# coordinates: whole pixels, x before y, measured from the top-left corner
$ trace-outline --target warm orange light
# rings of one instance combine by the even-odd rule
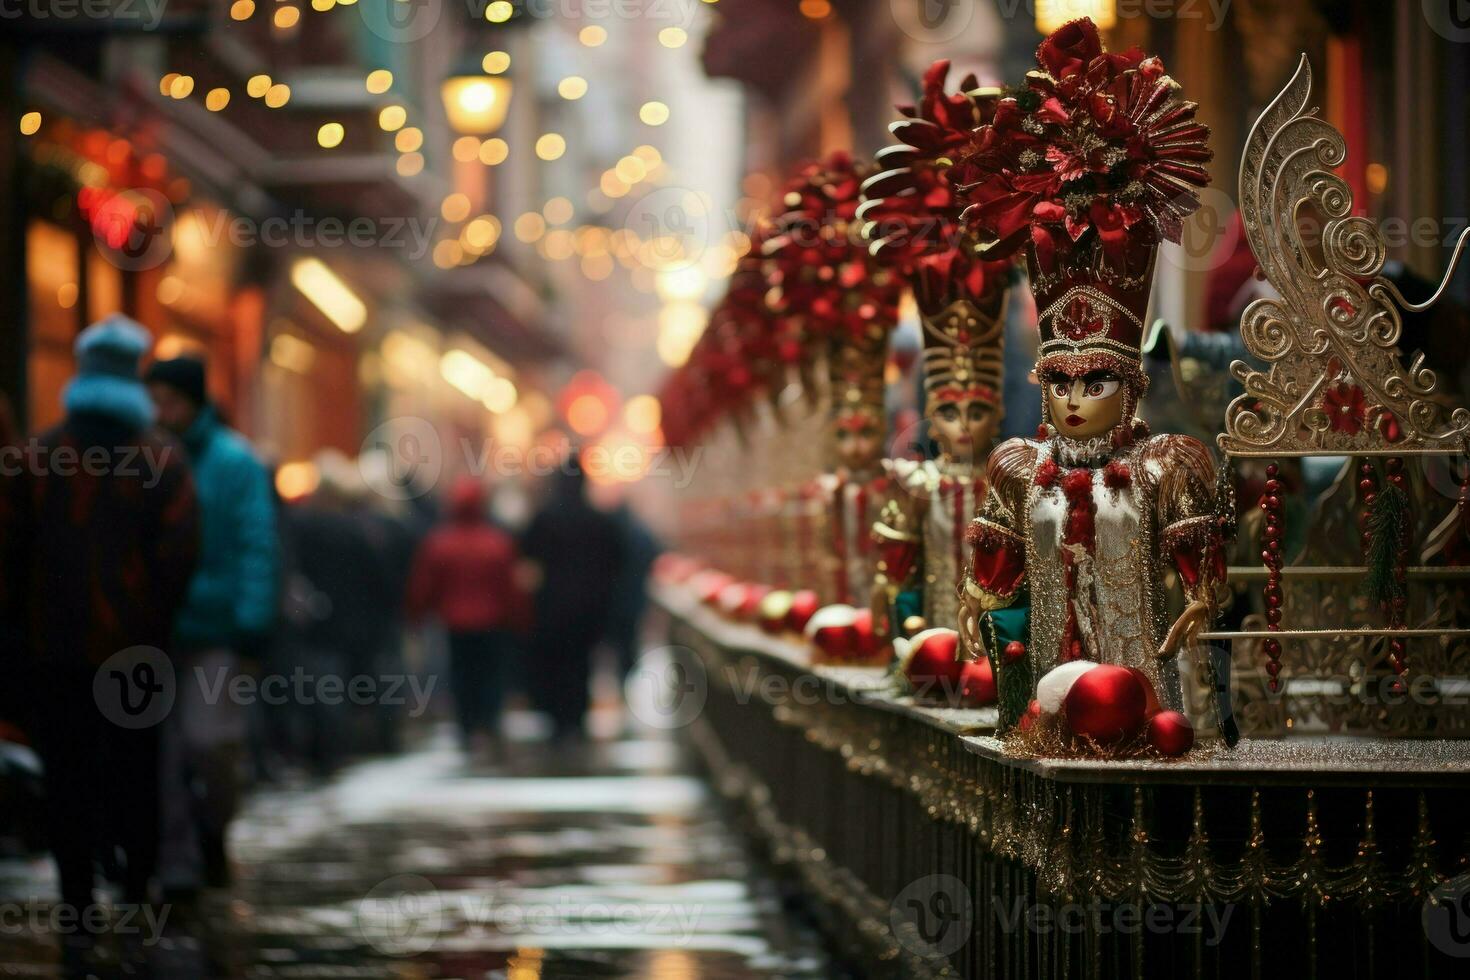
[[[446,78],[441,87],[441,95],[450,124],[456,132],[465,134],[488,135],[498,130],[505,121],[512,93],[512,84],[509,78],[486,75],[465,75]]]
[[[590,393],[577,396],[568,405],[566,412],[568,425],[579,435],[590,436],[602,430],[606,425],[608,418],[607,407],[599,397]]]
[[[505,161],[508,156],[508,145],[504,139],[493,137],[479,145],[477,153],[479,161],[487,166],[495,166]]]
[[[1105,31],[1113,28],[1116,24],[1116,6],[1114,0],[1035,0],[1035,17],[1037,29],[1042,35],[1047,35],[1073,20],[1085,17],[1090,18],[1100,30]]]
[[[403,106],[397,104],[386,106],[379,111],[378,122],[381,129],[387,132],[393,132],[402,128],[407,120],[407,112]]]
[[[298,499],[311,493],[319,486],[320,476],[317,466],[310,462],[293,462],[280,466],[276,475],[276,488],[281,497],[288,500]]]
[[[623,421],[630,431],[640,435],[650,434],[657,430],[661,423],[661,404],[655,396],[643,394],[631,398],[626,404],[623,411]]]

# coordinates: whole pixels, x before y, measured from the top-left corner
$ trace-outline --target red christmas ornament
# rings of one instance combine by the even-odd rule
[[[793,594],[786,590],[772,590],[761,599],[758,611],[758,619],[760,627],[766,633],[777,635],[788,629],[788,620],[793,600]]]
[[[708,605],[715,605],[719,600],[721,593],[734,582],[734,578],[726,573],[714,571],[710,571],[701,574],[700,578],[696,584],[696,589],[701,602]]]
[[[967,707],[979,707],[994,704],[997,700],[997,687],[993,669],[988,658],[982,656],[978,659],[964,664],[961,673],[961,701]]]
[[[824,607],[816,612],[807,624],[806,633],[814,648],[814,662],[826,663],[850,660],[857,643],[857,633],[854,626],[858,611],[850,606],[837,604]]]
[[[761,584],[747,584],[744,598],[736,613],[738,618],[749,621],[757,618],[761,603],[772,590],[772,586]]]
[[[904,672],[915,692],[916,699],[928,702],[946,703],[956,700],[961,690],[961,677],[965,665],[956,659],[959,638],[956,630],[940,627],[922,631],[912,638],[909,657],[904,666]]]
[[[1025,657],[1026,653],[1026,646],[1020,641],[1017,640],[1008,642],[1003,650],[1002,654],[1003,664],[1010,665],[1016,663]]]
[[[817,594],[811,590],[798,590],[792,594],[790,610],[787,616],[787,627],[798,634],[804,631],[808,622],[820,606],[820,600]]]
[[[857,611],[852,623],[853,645],[850,655],[853,659],[865,662],[881,661],[886,662],[889,658],[886,641],[874,631],[872,613],[870,609],[864,608]]]
[[[1018,721],[1017,726],[1018,730],[1022,731],[1026,731],[1034,725],[1041,715],[1041,708],[1039,702],[1033,699],[1029,704],[1027,708]]]
[[[1144,672],[1137,668],[1127,667],[1130,672],[1136,677],[1146,693],[1145,719],[1151,719],[1161,712],[1162,708],[1153,685]]]
[[[1104,664],[1087,671],[1073,683],[1063,703],[1063,710],[1068,726],[1075,735],[1088,738],[1102,746],[1115,745],[1136,734],[1144,724],[1147,699],[1145,688],[1128,668]]]
[[[751,587],[749,583],[735,581],[725,586],[718,594],[716,598],[716,605],[724,615],[733,617],[738,616],[747,603],[749,592]]]
[[[1147,739],[1151,746],[1165,756],[1174,757],[1182,755],[1194,745],[1194,730],[1191,724],[1183,714],[1173,711],[1164,711],[1157,714],[1148,722]]]

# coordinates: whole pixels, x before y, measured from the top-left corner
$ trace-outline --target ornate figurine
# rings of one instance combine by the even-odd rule
[[[985,504],[968,529],[973,556],[963,584],[962,638],[972,655],[996,642],[982,634],[980,614],[1029,601],[1029,631],[989,654],[998,666],[1004,724],[1015,723],[1038,678],[1062,662],[1080,660],[1137,668],[1149,679],[1165,709],[1182,707],[1175,653],[1215,617],[1215,587],[1224,579],[1224,556],[1215,508],[1214,466],[1206,446],[1187,436],[1152,435],[1135,413],[1147,386],[1139,351],[1158,244],[1179,239],[1181,221],[1199,207],[1195,188],[1206,184],[1207,134],[1157,58],[1104,52],[1094,24],[1084,19],[1064,26],[1043,42],[1024,91],[999,103],[994,122],[980,130],[966,164],[979,171],[965,218],[985,234],[989,255],[1007,255],[1027,243],[1026,260],[1041,322],[1037,374],[1043,388],[1043,424],[1036,439],[1011,439],[990,454]],[[1166,565],[1176,569],[1188,603],[1170,626],[1163,583]],[[1019,702],[1014,697],[1017,677],[1026,678]]]
[[[939,458],[918,463],[896,460],[894,489],[872,529],[882,554],[870,597],[876,622],[891,637],[933,627],[955,627],[958,608],[956,590],[964,553],[963,530],[985,489],[977,467],[988,452],[1000,422],[1005,303],[1014,262],[980,259],[974,234],[962,224],[958,188],[974,177],[971,169],[955,162],[978,127],[992,120],[1000,90],[980,87],[972,75],[962,80],[958,93],[945,93],[949,61],[938,61],[925,73],[920,104],[899,108],[904,117],[889,127],[899,142],[879,152],[881,171],[863,183],[864,202],[859,211],[875,259],[900,271],[912,285],[923,326],[925,411],[930,433],[940,450]]]
[[[875,323],[865,336],[832,345],[829,431],[836,469],[817,478],[825,508],[825,532],[831,557],[833,603],[851,604],[865,597],[872,578],[876,550],[869,532],[888,483],[888,469],[884,456],[886,425],[884,371],[886,366],[888,329]],[[828,594],[827,588],[819,588],[819,593]]]
[[[889,334],[896,323],[901,280],[871,257],[854,221],[862,180],[872,172],[844,153],[834,153],[822,162],[804,167],[786,187],[783,212],[775,221],[774,233],[764,246],[768,282],[767,304],[775,316],[779,352],[795,359],[807,393],[814,399],[824,390],[829,403],[829,430],[835,465],[801,495],[820,509],[815,538],[828,570],[818,582],[803,583],[832,603],[863,602],[872,579],[875,549],[869,533],[885,481],[883,457],[885,439],[884,378]]]
[[[985,494],[985,484],[976,463],[989,451],[1001,416],[1000,393],[1003,329],[1003,289],[1001,309],[988,312],[961,300],[937,317],[924,317],[924,385],[930,433],[939,448],[938,458],[919,461],[895,460],[893,488],[871,532],[884,551],[880,569],[872,579],[874,615],[887,623],[887,636],[909,635],[934,625],[953,629],[958,620],[957,588],[964,565],[966,524]]]

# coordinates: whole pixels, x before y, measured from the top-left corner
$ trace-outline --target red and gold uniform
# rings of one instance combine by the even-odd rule
[[[1024,91],[999,103],[993,124],[980,129],[966,164],[982,175],[970,189],[969,219],[980,228],[991,255],[1024,248],[1042,336],[1036,371],[1043,388],[1043,425],[1036,439],[1012,439],[989,456],[987,496],[968,533],[973,552],[964,586],[964,634],[971,649],[983,641],[978,615],[1029,600],[1030,618],[1024,658],[1032,683],[1061,661],[1088,660],[1139,668],[1149,677],[1165,707],[1179,709],[1182,699],[1174,653],[1182,640],[1213,619],[1216,587],[1224,577],[1224,556],[1215,509],[1213,460],[1204,444],[1182,435],[1152,435],[1134,413],[1147,387],[1139,352],[1158,244],[1179,237],[1180,222],[1199,206],[1195,188],[1206,183],[1207,132],[1157,60],[1138,53],[1106,54],[1091,21],[1068,23],[1043,42]],[[1171,630],[1163,584],[1169,566],[1177,571],[1189,604]]]

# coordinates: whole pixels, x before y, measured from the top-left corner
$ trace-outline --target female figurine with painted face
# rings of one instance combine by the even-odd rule
[[[986,501],[966,532],[972,550],[962,592],[961,633],[972,654],[986,644],[980,614],[1029,601],[1029,627],[1021,655],[999,669],[1027,669],[1032,683],[1060,662],[1084,659],[1138,668],[1149,678],[1165,708],[1180,708],[1182,699],[1174,654],[1215,615],[1215,588],[1224,574],[1211,456],[1203,443],[1182,435],[1152,435],[1136,413],[1147,386],[1139,352],[1158,244],[1178,237],[1180,222],[1199,205],[1193,188],[1206,182],[1207,134],[1154,57],[1106,54],[1090,21],[1077,21],[1052,34],[1037,52],[1041,70],[1028,76],[1028,89],[1000,104],[995,123],[980,130],[969,165],[986,175],[972,187],[968,218],[982,229],[993,253],[1024,247],[1039,318],[1038,378],[1043,388],[1043,423],[1035,439],[1012,439],[990,453]],[[1171,625],[1163,581],[1172,565],[1184,590],[1185,606]]]

